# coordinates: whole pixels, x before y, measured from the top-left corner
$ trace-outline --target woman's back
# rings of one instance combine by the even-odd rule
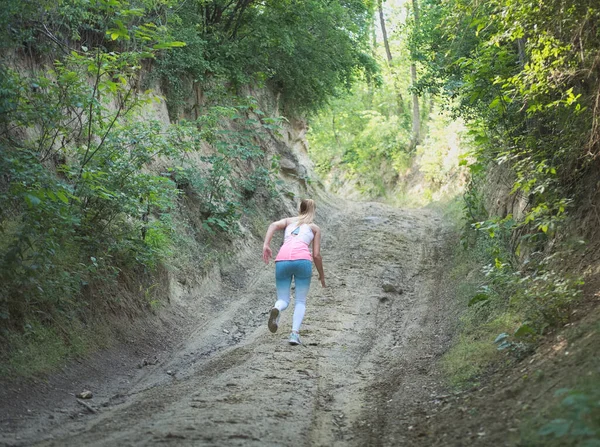
[[[310,244],[314,238],[314,234],[309,224],[304,224],[298,225],[297,221],[292,221],[292,223],[287,225],[285,231],[284,242],[277,255],[276,261],[308,260],[312,261],[312,255],[309,249]]]
[[[293,237],[303,242],[309,246],[315,236],[309,224],[299,224],[295,221],[287,226],[285,230],[284,237],[284,244],[289,242]]]

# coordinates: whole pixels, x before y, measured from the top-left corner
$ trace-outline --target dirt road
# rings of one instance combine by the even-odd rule
[[[418,405],[433,400],[439,392],[439,378],[434,366],[449,341],[450,301],[441,270],[448,245],[440,217],[432,210],[401,210],[374,203],[353,205],[353,209],[329,212],[324,227],[323,257],[329,287],[322,289],[314,276],[301,335],[303,346],[289,346],[287,340],[291,323],[291,308],[282,315],[279,332],[273,335],[266,329],[267,314],[274,301],[274,267],[261,264],[259,251],[249,249],[240,261],[222,273],[221,284],[198,299],[199,326],[168,358],[142,369],[128,390],[107,398],[104,407],[89,403],[96,412],[82,410],[82,415],[28,439],[26,433],[10,442],[4,438],[7,445],[35,444],[52,446],[203,445],[257,445],[323,446],[434,445],[421,428],[424,417]]]

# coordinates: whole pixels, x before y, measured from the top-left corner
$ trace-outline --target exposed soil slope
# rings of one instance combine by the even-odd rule
[[[303,346],[290,346],[287,342],[291,320],[291,308],[283,314],[277,335],[266,330],[267,314],[274,301],[274,265],[262,265],[259,241],[252,241],[235,262],[197,296],[188,309],[196,327],[163,361],[139,369],[128,388],[108,384],[87,402],[96,413],[81,406],[71,418],[57,418],[54,424],[31,417],[27,423],[17,424],[0,436],[0,445],[95,445],[99,446],[168,444],[179,445],[359,445],[433,445],[425,432],[420,432],[418,403],[432,400],[441,392],[435,364],[450,340],[452,300],[442,274],[451,235],[433,210],[401,210],[374,203],[350,205],[344,211],[329,209],[321,222],[324,233],[323,249],[328,288],[322,289],[314,276],[301,335]]]

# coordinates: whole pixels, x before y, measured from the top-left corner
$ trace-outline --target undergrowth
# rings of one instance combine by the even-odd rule
[[[463,231],[463,247],[456,250],[452,277],[458,285],[459,304],[462,308],[457,336],[454,344],[444,357],[443,366],[452,385],[461,388],[477,385],[492,365],[518,360],[532,351],[538,341],[548,332],[565,324],[568,320],[569,310],[579,299],[583,282],[579,277],[568,274],[562,268],[563,259],[557,254],[570,255],[571,251],[565,249],[566,254],[555,247],[551,254],[534,250],[538,245],[531,242],[530,233],[515,242],[515,223],[510,215],[503,219],[473,222],[469,221]]]
[[[3,66],[0,84],[2,107],[12,113],[1,115],[0,169],[4,174],[0,181],[0,357],[2,374],[29,375],[56,366],[57,359],[82,353],[88,349],[81,340],[83,332],[92,338],[93,330],[84,323],[93,309],[106,323],[111,313],[155,311],[165,299],[154,295],[155,284],[162,284],[161,269],[174,269],[198,276],[226,257],[231,240],[239,234],[241,216],[260,203],[272,200],[277,194],[272,177],[277,168],[259,144],[279,131],[280,121],[265,116],[253,98],[227,97],[218,105],[206,106],[198,120],[167,124],[141,116],[140,110],[156,99],[150,92],[131,95],[136,70],[126,65],[132,56],[84,52],[63,58],[46,71],[24,71]],[[38,129],[29,133],[13,132],[18,127]],[[93,86],[84,81],[91,71],[94,77]],[[122,82],[114,83],[115,72],[121,72]]]

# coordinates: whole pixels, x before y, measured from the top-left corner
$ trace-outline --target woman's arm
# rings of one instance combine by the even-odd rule
[[[320,252],[321,232],[319,226],[312,224],[311,228],[314,234],[314,238],[312,242],[313,246],[313,260],[319,274],[319,279],[321,283],[322,287],[326,287],[322,259]]]
[[[286,218],[281,220],[273,222],[268,227],[263,246],[263,259],[266,265],[267,264],[272,256],[272,251],[270,248],[270,244],[273,236],[276,230],[283,230],[287,227],[288,223],[288,218]]]

